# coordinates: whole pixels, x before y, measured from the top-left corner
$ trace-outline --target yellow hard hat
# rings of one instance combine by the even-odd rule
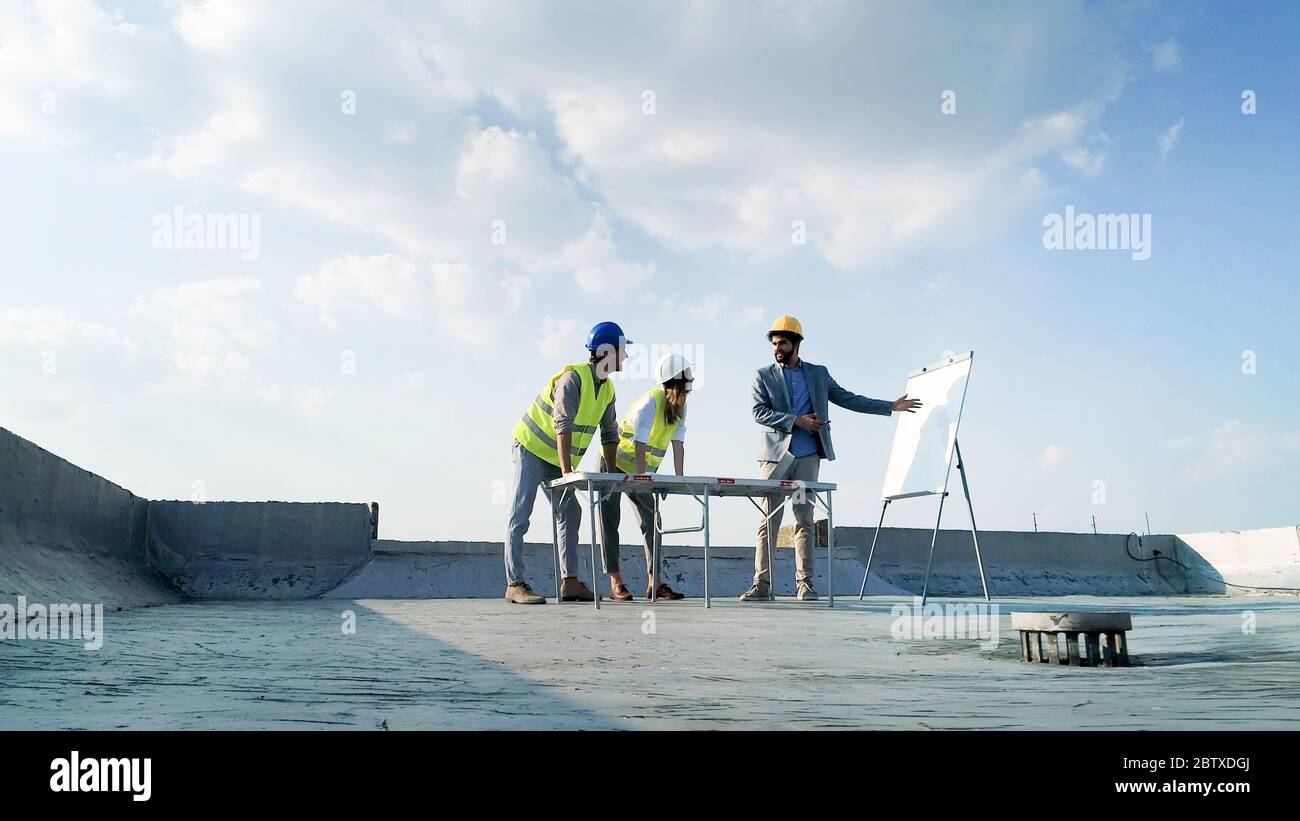
[[[794,316],[784,315],[776,319],[768,333],[769,340],[774,333],[781,332],[796,335],[801,340],[804,336],[801,324]]]

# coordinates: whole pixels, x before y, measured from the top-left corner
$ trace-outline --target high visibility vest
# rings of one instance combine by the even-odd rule
[[[553,398],[556,382],[571,370],[580,376],[581,386],[579,406],[571,427],[571,466],[576,468],[596,434],[606,409],[616,399],[612,380],[606,379],[597,393],[592,367],[585,363],[567,366],[552,378],[534,400],[513,430],[514,439],[528,451],[556,467],[561,467],[553,418]]]
[[[646,395],[651,396],[655,405],[654,418],[647,445],[646,464],[646,471],[651,474],[656,472],[664,457],[681,420],[679,419],[671,424],[667,423],[664,412],[666,401],[665,389],[661,387],[649,391]],[[628,474],[636,474],[636,420],[631,409],[621,423],[619,447],[616,457],[616,464],[619,469]],[[639,399],[632,407],[640,406]]]

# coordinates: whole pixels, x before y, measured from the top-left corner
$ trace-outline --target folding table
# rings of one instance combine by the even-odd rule
[[[746,497],[763,514],[763,508],[756,498],[779,497],[780,503],[765,515],[768,520],[792,498],[811,496],[813,505],[821,504],[827,512],[827,556],[828,606],[833,607],[833,559],[834,537],[832,496],[837,486],[832,483],[785,480],[729,478],[724,477],[586,472],[569,474],[546,484],[551,507],[557,603],[561,584],[559,564],[558,513],[567,493],[586,493],[591,530],[594,606],[599,610],[601,598],[596,546],[603,540],[603,533],[598,533],[599,504],[615,492],[647,492],[653,494],[654,531],[653,566],[658,569],[662,535],[702,531],[704,556],[704,607],[711,607],[708,569],[710,540],[709,531],[710,499],[716,497]],[[699,526],[663,529],[659,520],[659,497],[666,494],[692,496],[702,507],[702,517]],[[774,560],[776,533],[769,526],[767,534],[770,600],[775,601]],[[657,587],[652,592],[652,601],[657,601]]]

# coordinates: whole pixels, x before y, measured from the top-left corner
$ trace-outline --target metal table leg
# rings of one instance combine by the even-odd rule
[[[833,578],[834,556],[833,550],[834,546],[833,506],[832,491],[826,490],[826,502],[828,529],[828,568],[827,572],[828,580],[828,607],[834,608],[834,583]]]
[[[650,603],[657,603],[657,586],[653,581],[659,571],[661,533],[660,532],[659,503],[659,495],[651,490],[652,502],[652,565],[648,570],[648,579],[651,590]]]
[[[593,575],[593,602],[595,609],[599,610],[601,598],[597,576],[599,569],[596,558],[598,535],[598,529],[596,519],[597,511],[596,495],[593,483],[588,479],[588,493],[592,540],[591,545],[591,555]]]
[[[551,513],[552,523],[554,574],[556,590],[556,604],[560,603],[561,578],[560,571],[560,550],[558,540],[558,521],[557,506],[554,489],[548,488],[547,490]],[[560,499],[563,500],[565,491],[561,490]]]
[[[711,607],[709,587],[709,571],[708,573],[709,559],[710,536],[709,529],[709,518],[708,489],[706,488],[704,492],[704,497],[703,501],[704,509],[704,528],[703,532],[704,546],[704,602],[706,609]]]
[[[771,514],[769,513],[767,520],[767,544],[766,542],[769,573],[769,601],[776,602],[775,589],[775,576],[774,555],[776,536],[773,527]],[[784,497],[782,497],[779,503],[784,507]]]

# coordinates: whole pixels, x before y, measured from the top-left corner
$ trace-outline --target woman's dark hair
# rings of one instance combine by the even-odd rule
[[[670,425],[674,424],[684,416],[687,394],[686,386],[687,382],[683,376],[679,376],[664,383],[666,401],[664,405],[664,411],[665,421]]]

